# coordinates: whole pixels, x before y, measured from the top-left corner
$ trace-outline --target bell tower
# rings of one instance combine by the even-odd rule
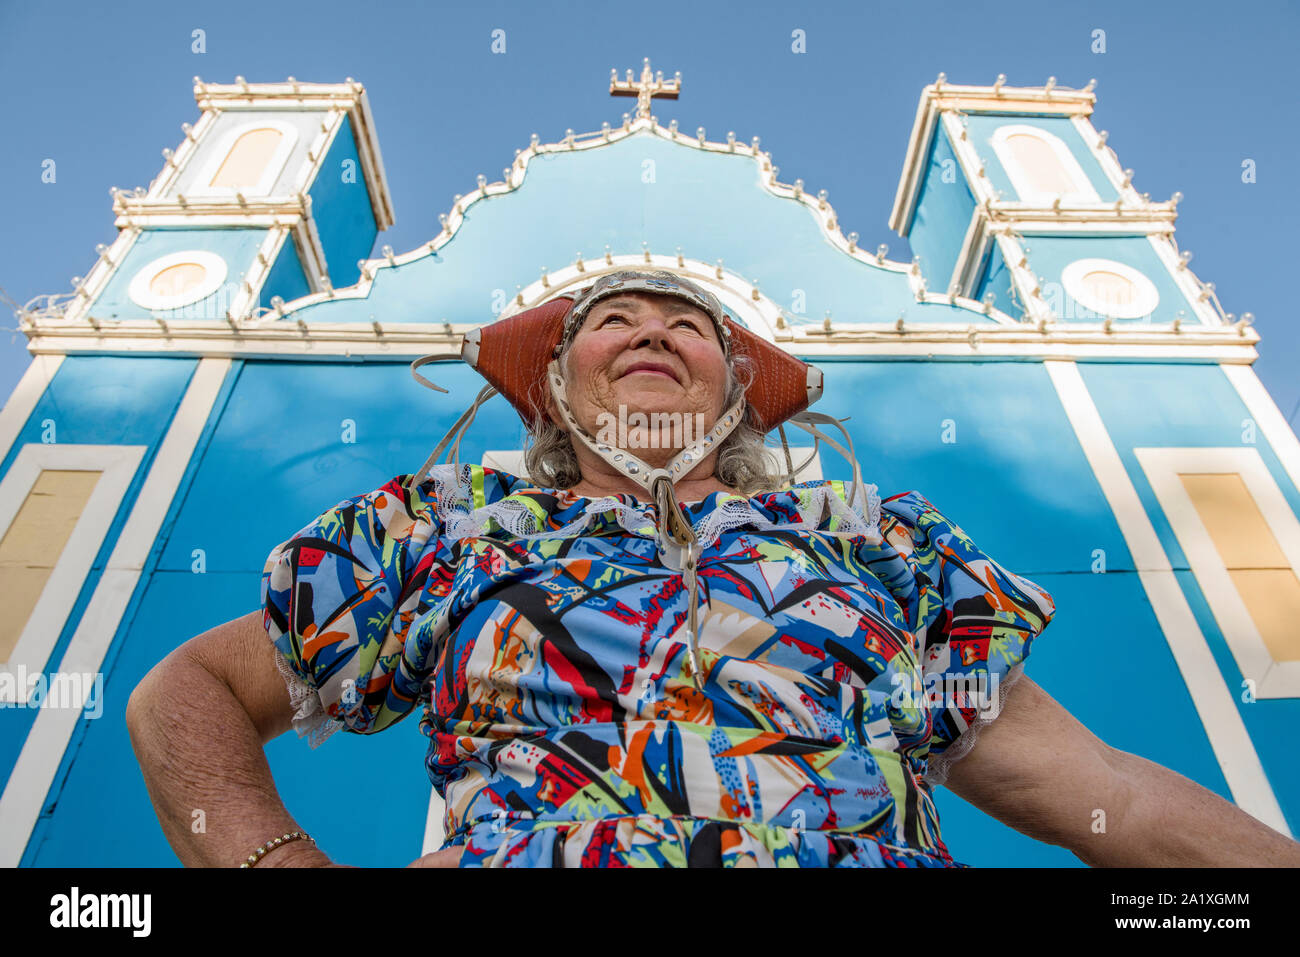
[[[368,256],[379,231],[393,224],[393,213],[371,111],[363,87],[350,78],[340,84],[301,83],[291,77],[283,83],[249,84],[241,76],[231,85],[205,83],[195,77],[194,93],[201,115],[196,125],[182,124],[185,137],[176,150],[163,149],[164,167],[147,189],[113,190],[118,239],[100,250],[100,258],[78,289],[63,318],[90,322],[154,319],[166,330],[168,320],[217,320],[234,326],[272,308],[276,302],[354,284],[359,276],[358,261]]]
[[[921,275],[929,289],[984,301],[1025,322],[1039,324],[1154,325],[1175,331],[1181,327],[1220,327],[1233,321],[1220,310],[1211,286],[1204,285],[1186,268],[1187,256],[1179,254],[1173,235],[1179,193],[1160,203],[1133,187],[1133,171],[1125,169],[1090,119],[1095,101],[1092,80],[1082,89],[1061,89],[1051,77],[1042,87],[1008,88],[1003,75],[991,86],[956,86],[942,75],[923,90],[889,226],[910,240]]]

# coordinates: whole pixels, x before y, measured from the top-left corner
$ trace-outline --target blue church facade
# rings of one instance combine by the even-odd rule
[[[200,117],[148,189],[114,196],[118,232],[69,301],[24,317],[33,364],[0,413],[0,581],[17,618],[0,639],[0,862],[7,866],[172,866],[178,863],[156,820],[124,726],[127,696],[150,668],[188,638],[259,607],[259,577],[269,551],[333,504],[417,468],[483,382],[461,362],[423,370],[453,395],[436,397],[413,380],[407,364],[430,351],[457,354],[464,333],[628,265],[672,268],[715,291],[736,321],[825,371],[820,411],[846,418],[866,478],[884,497],[917,488],[1003,565],[1048,590],[1058,614],[1034,645],[1025,671],[1104,741],[1185,774],[1288,836],[1300,831],[1300,781],[1289,730],[1300,717],[1300,442],[1252,370],[1259,336],[1191,272],[1173,237],[1177,203],[1140,194],[1092,121],[1092,88],[931,85],[923,89],[889,221],[917,255],[900,263],[844,234],[826,196],[780,180],[760,143],[682,132],[652,116],[648,64],[636,111],[599,131],[522,148],[496,182],[483,177],[453,204],[426,245],[400,253],[374,243],[395,218],[370,107],[360,83],[195,84]],[[438,846],[440,809],[423,766],[427,742],[412,719],[376,736],[336,735],[317,751],[289,733],[265,749],[285,806],[333,859],[365,866],[399,866]],[[1080,866],[1071,853],[1018,834],[942,789],[934,795],[953,857],[975,865]],[[460,458],[513,468],[525,436],[517,416],[504,400],[483,407]],[[804,477],[847,477],[846,463],[824,455]],[[372,768],[386,768],[383,808],[373,805]],[[36,708],[23,677],[51,689]]]

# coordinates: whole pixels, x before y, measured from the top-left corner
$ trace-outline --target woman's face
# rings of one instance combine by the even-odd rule
[[[699,412],[705,430],[711,427],[722,413],[728,376],[727,361],[713,323],[707,313],[676,296],[628,292],[602,299],[591,309],[566,354],[566,392],[574,417],[594,436],[622,411],[624,419],[634,413],[680,413],[692,416],[692,437],[700,437],[693,429]],[[664,432],[640,447],[661,448],[675,441]]]

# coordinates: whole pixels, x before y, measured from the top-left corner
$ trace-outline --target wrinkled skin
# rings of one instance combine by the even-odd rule
[[[711,428],[724,410],[729,367],[721,341],[708,314],[677,297],[636,292],[620,294],[600,301],[590,311],[564,357],[566,391],[574,417],[592,436],[599,435],[603,412],[617,420],[621,405],[625,414],[663,412],[702,417],[704,429]],[[618,472],[579,441],[573,441],[583,478],[573,490],[577,495],[590,496],[627,492],[644,499],[648,494],[632,480]],[[716,452],[702,460],[688,476],[677,483],[678,501],[694,501],[715,490],[731,490],[714,477]],[[670,429],[646,429],[640,447],[627,446],[650,466],[664,466],[679,450]],[[562,429],[566,425],[550,402],[551,419]],[[658,370],[636,368],[643,365],[657,366]]]

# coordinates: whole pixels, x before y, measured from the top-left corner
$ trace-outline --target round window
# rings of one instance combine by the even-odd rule
[[[1084,308],[1101,316],[1118,319],[1132,319],[1148,317],[1153,313],[1159,301],[1159,294],[1151,280],[1141,272],[1124,263],[1105,259],[1086,259],[1073,262],[1063,270],[1062,281],[1067,293]]]
[[[190,250],[169,254],[153,261],[137,272],[131,282],[128,293],[135,303],[149,310],[167,310],[181,308],[204,299],[218,290],[227,276],[227,265],[221,257],[209,251]]]

